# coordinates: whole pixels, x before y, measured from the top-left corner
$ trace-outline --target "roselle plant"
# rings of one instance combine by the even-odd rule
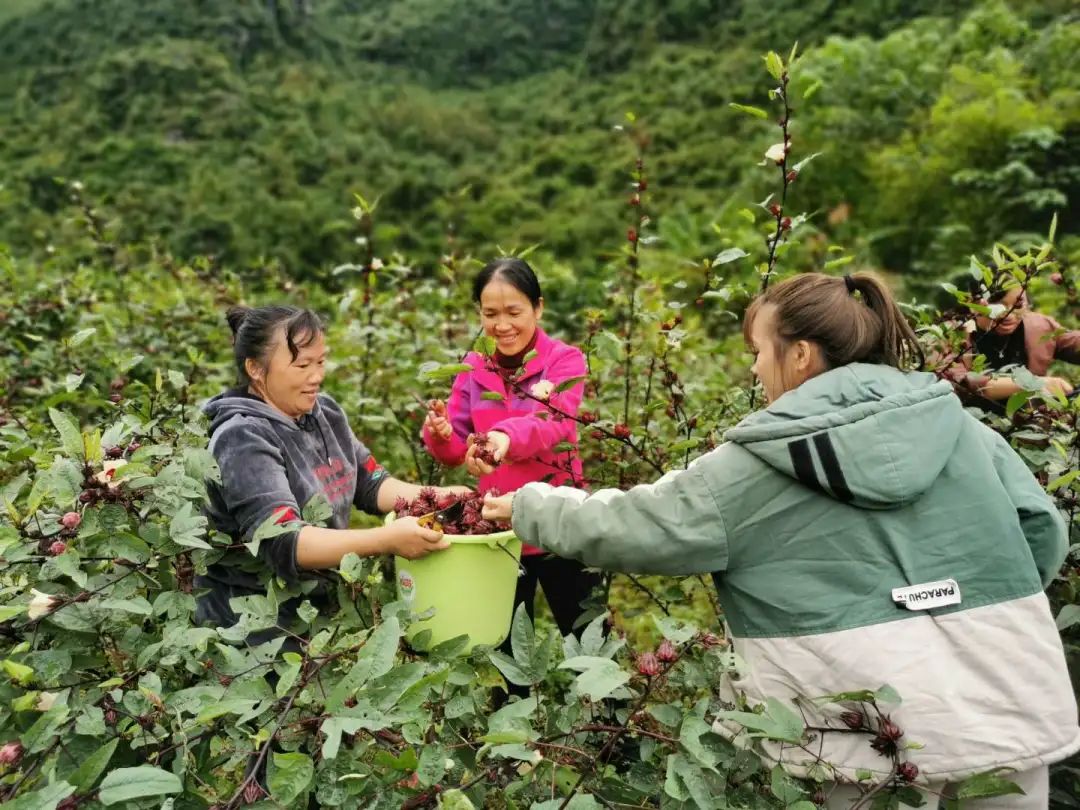
[[[358,433],[393,473],[435,485],[466,480],[433,464],[418,439],[428,397],[444,397],[466,351],[493,352],[478,332],[465,284],[478,263],[452,241],[434,268],[397,253],[372,201],[357,197],[357,258],[331,277],[344,294],[296,286],[275,268],[265,268],[260,287],[206,259],[183,263],[148,246],[118,245],[90,189],[72,188],[76,215],[58,232],[54,257],[33,269],[0,252],[1,370],[9,381],[0,408],[0,799],[16,808],[235,808],[240,807],[503,808],[720,807],[813,810],[834,781],[853,781],[821,762],[804,778],[794,778],[765,755],[770,743],[809,749],[824,734],[853,734],[881,757],[880,773],[858,774],[859,807],[892,808],[913,797],[912,741],[891,715],[900,696],[883,684],[852,684],[857,691],[754,706],[720,702],[714,684],[745,666],[723,640],[713,586],[701,578],[612,577],[579,637],[564,638],[520,609],[512,620],[509,654],[450,640],[421,656],[403,642],[411,616],[385,560],[348,557],[330,577],[333,604],[320,610],[308,599],[309,586],[265,578],[266,594],[235,599],[239,624],[220,631],[195,622],[196,577],[225,552],[249,553],[274,537],[269,525],[241,548],[211,530],[202,514],[206,483],[217,475],[198,403],[231,383],[222,311],[248,296],[310,304],[330,316],[328,386],[352,417]],[[645,121],[629,117],[614,134],[612,147],[625,162],[625,224],[588,307],[559,311],[587,290],[554,267],[547,308],[554,328],[576,339],[589,358],[586,401],[575,415],[559,410],[557,388],[517,391],[546,403],[547,418],[576,421],[588,487],[632,485],[688,463],[715,443],[754,403],[737,323],[749,297],[808,256],[802,236],[819,237],[810,215],[797,212],[798,191],[814,178],[791,127],[804,96],[795,52],[765,57],[774,115],[746,104],[738,110],[761,120],[763,201],[717,223],[715,254],[675,261],[650,195],[652,146]],[[1073,522],[1080,490],[1078,405],[1038,396],[1035,384],[986,423],[1010,438]],[[1017,285],[1074,287],[1073,271],[1054,254],[1052,233],[1046,247],[996,250],[995,260]],[[942,367],[961,348],[965,316],[912,302],[911,312]],[[1074,557],[1051,588],[1058,620],[1074,661],[1080,636],[1080,570]],[[990,774],[968,780],[958,799],[1009,793],[1007,776]],[[1077,778],[1067,765],[1054,773],[1066,808]],[[278,606],[289,598],[300,603],[295,624],[278,628]],[[531,690],[524,700],[492,700],[509,683]],[[317,499],[304,506],[304,518],[317,524],[327,513]],[[745,733],[734,743],[717,733],[716,722]],[[252,634],[277,628],[275,641],[252,643]],[[979,305],[955,291],[965,313]]]

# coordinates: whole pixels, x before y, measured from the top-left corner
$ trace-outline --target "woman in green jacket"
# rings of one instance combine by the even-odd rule
[[[712,572],[734,646],[748,665],[742,677],[725,686],[725,699],[741,694],[751,704],[891,686],[903,697],[891,716],[906,742],[922,744],[901,753],[932,807],[960,781],[975,773],[1004,767],[1027,794],[964,803],[964,808],[1047,808],[1048,766],[1080,748],[1077,712],[1061,642],[1044,592],[1068,551],[1065,526],[1055,506],[1005,440],[965,412],[948,383],[903,368],[923,358],[915,336],[885,286],[866,273],[838,278],[812,273],[788,279],[756,299],[743,326],[769,406],[729,431],[722,446],[650,485],[590,493],[535,483],[486,504],[489,518],[511,519],[520,539],[567,558],[612,570],[677,575]],[[807,747],[837,770],[827,807],[851,807],[865,789],[853,784],[860,769],[888,779],[893,763],[871,748],[875,732],[825,732]],[[796,773],[809,774],[817,757],[790,745],[766,750]],[[809,725],[844,729],[842,705],[806,712]],[[738,731],[718,722],[714,729],[732,738]]]

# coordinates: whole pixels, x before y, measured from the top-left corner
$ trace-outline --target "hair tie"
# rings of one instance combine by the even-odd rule
[[[854,294],[856,291],[856,284],[854,278],[849,274],[845,274],[843,278],[848,294]]]

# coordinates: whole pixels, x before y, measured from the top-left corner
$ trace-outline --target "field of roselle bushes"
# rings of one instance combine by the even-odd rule
[[[762,760],[754,743],[738,748],[710,730],[717,717],[739,721],[756,736],[798,744],[811,736],[794,706],[773,699],[762,707],[720,704],[711,685],[743,664],[724,639],[722,616],[707,578],[609,577],[586,615],[583,637],[561,639],[550,622],[514,616],[511,657],[449,641],[420,656],[402,643],[409,617],[386,560],[347,558],[335,576],[337,612],[301,606],[298,652],[243,644],[249,633],[274,625],[279,601],[304,593],[274,580],[264,596],[244,598],[239,625],[223,631],[194,624],[193,578],[229,546],[202,517],[206,481],[217,475],[199,404],[231,382],[230,346],[223,315],[227,305],[275,300],[314,307],[327,316],[331,362],[325,387],[343,404],[357,433],[397,477],[429,483],[463,482],[463,472],[439,469],[418,443],[424,400],[444,395],[465,351],[485,347],[468,294],[468,280],[481,261],[504,250],[531,256],[546,286],[549,327],[583,347],[590,365],[586,400],[578,417],[588,487],[629,487],[686,464],[722,441],[723,432],[762,401],[752,388],[738,323],[751,296],[776,279],[809,268],[841,273],[859,266],[852,252],[828,240],[801,201],[815,182],[815,155],[801,150],[797,122],[814,95],[795,50],[768,52],[739,111],[763,126],[744,146],[758,184],[717,231],[708,255],[677,255],[678,247],[659,238],[651,167],[657,151],[648,122],[627,114],[608,134],[609,159],[621,166],[620,226],[608,236],[603,267],[579,277],[527,247],[493,245],[481,256],[449,240],[438,263],[401,253],[375,196],[354,198],[354,255],[320,284],[302,282],[271,263],[259,271],[233,269],[216,257],[178,258],[151,241],[122,241],[113,209],[80,181],[67,181],[46,254],[31,259],[0,251],[0,516],[0,801],[18,809],[365,807],[374,808],[781,808],[811,810],[822,800],[818,782],[794,778]],[[1080,476],[1080,404],[1036,399],[1031,391],[1012,397],[1005,415],[982,417],[1017,448],[1075,528]],[[1041,229],[957,262],[979,276],[992,259],[1063,323],[1077,324],[1080,245],[1048,215]],[[885,784],[866,779],[863,807],[894,808],[911,795],[910,741],[888,717],[899,696],[886,684],[852,684],[853,693],[835,696],[842,728],[864,735],[894,773]],[[942,365],[961,342],[966,298],[954,285],[907,290],[903,305]],[[1073,671],[1080,677],[1080,561],[1077,546],[1050,591]],[[1080,766],[1074,761],[1054,768],[1054,808],[1080,807]],[[962,799],[1009,792],[1007,778],[987,773],[964,784]],[[508,683],[532,687],[531,697],[494,708],[492,694]],[[267,764],[265,785],[249,775],[251,759]],[[303,509],[312,522],[328,514],[317,500]]]

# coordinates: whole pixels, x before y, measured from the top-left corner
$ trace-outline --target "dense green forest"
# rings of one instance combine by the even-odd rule
[[[763,48],[798,42],[806,57],[801,65],[793,137],[804,153],[821,152],[802,202],[821,237],[855,249],[863,263],[901,274],[933,279],[965,266],[967,254],[1044,229],[1057,210],[1063,235],[1073,233],[1080,193],[1080,24],[1069,2],[771,2],[563,0],[403,0],[371,4],[345,0],[147,0],[22,0],[0,11],[0,236],[19,251],[45,250],[69,201],[65,181],[79,180],[105,210],[119,242],[156,242],[180,256],[208,254],[239,268],[279,264],[292,277],[328,279],[332,268],[355,257],[352,192],[380,199],[380,242],[434,266],[452,233],[466,252],[539,243],[544,254],[587,274],[610,254],[619,233],[628,153],[610,131],[632,110],[650,139],[648,150],[660,244],[681,258],[716,252],[716,226],[739,240],[737,210],[764,185],[751,155],[768,147],[767,122],[740,115],[730,102],[760,104],[766,95],[754,79]]]

